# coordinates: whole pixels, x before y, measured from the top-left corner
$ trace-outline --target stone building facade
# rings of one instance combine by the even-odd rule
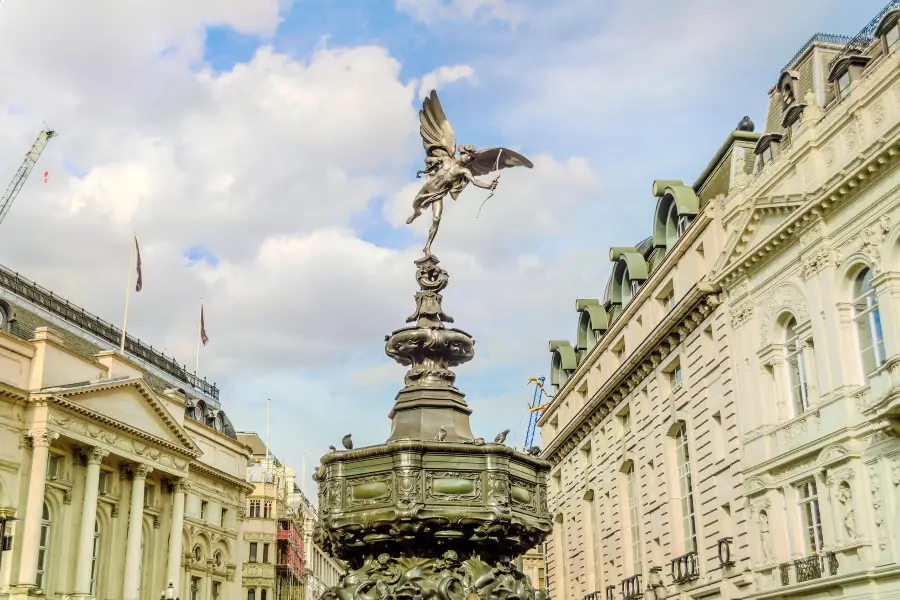
[[[339,580],[346,572],[346,566],[341,562],[325,552],[314,540],[314,532],[319,520],[317,509],[303,493],[299,486],[295,484],[288,500],[290,506],[302,519],[304,547],[306,551],[305,576],[305,600],[317,600],[326,589],[338,584]]]
[[[7,532],[12,534],[11,548],[1,556],[0,599],[63,598],[156,599],[170,581],[181,598],[213,600],[235,597],[241,587],[241,539],[244,499],[251,487],[243,480],[248,450],[236,440],[233,428],[219,405],[217,388],[188,374],[173,361],[129,336],[124,356],[117,350],[120,330],[0,266],[0,518],[7,519]]]
[[[781,72],[774,84],[762,134],[742,120],[692,186],[675,181],[656,181],[652,190],[658,202],[651,237],[632,247],[611,248],[613,270],[603,298],[576,300],[578,316],[575,342],[551,341],[551,379],[556,395],[540,419],[545,456],[555,463],[550,492],[556,523],[547,551],[550,597],[636,600],[639,596],[768,597],[815,593],[888,594],[896,590],[900,536],[895,525],[900,498],[900,444],[894,404],[900,400],[900,89],[900,3],[894,1],[856,37],[814,35]]]

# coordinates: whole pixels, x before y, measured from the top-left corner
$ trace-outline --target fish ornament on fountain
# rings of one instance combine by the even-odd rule
[[[461,329],[448,327],[454,320],[443,311],[443,295],[450,278],[431,251],[447,193],[455,199],[468,183],[494,191],[498,182],[484,183],[474,177],[512,166],[532,166],[529,160],[506,147],[480,150],[464,145],[458,155],[453,132],[433,90],[420,111],[420,128],[426,152],[425,184],[414,200],[411,222],[430,206],[434,215],[423,257],[415,261],[416,307],[406,326],[385,337],[385,354],[409,369],[390,413],[391,431],[384,444],[358,448],[345,435],[344,450],[330,449],[313,475],[319,486],[319,524],[315,539],[328,552],[347,563],[350,570],[337,585],[323,592],[322,600],[546,600],[546,592],[535,589],[529,579],[514,566],[511,560],[544,541],[552,529],[547,503],[547,477],[551,464],[530,452],[520,452],[504,444],[507,431],[500,433],[492,444],[472,434],[466,396],[455,387],[454,367],[474,359],[474,338]]]

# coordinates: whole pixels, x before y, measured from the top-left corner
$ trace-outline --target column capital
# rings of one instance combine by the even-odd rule
[[[48,447],[59,437],[58,433],[44,429],[40,430],[32,430],[27,433],[27,435],[33,447]]]
[[[98,447],[89,447],[84,449],[82,453],[88,465],[99,465],[109,455],[109,451]]]
[[[149,474],[153,472],[153,468],[146,464],[140,463],[136,463],[131,465],[129,469],[131,472],[134,479],[145,479]]]
[[[185,478],[179,478],[175,479],[170,479],[168,482],[168,488],[170,493],[187,493],[190,489],[190,485],[189,481]]]

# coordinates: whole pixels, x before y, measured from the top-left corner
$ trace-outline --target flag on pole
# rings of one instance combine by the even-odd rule
[[[136,280],[135,291],[139,293],[142,289],[142,266],[140,252],[138,242],[135,235],[136,266],[136,272],[137,278]]]
[[[208,343],[209,339],[206,332],[205,327],[203,307],[201,306],[200,334],[201,341],[204,346]]]

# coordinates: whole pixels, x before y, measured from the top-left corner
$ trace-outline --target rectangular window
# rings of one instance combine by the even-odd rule
[[[257,542],[251,542],[249,545],[249,562],[253,563],[257,562],[258,544]]]
[[[641,572],[641,552],[638,503],[638,496],[635,469],[633,465],[625,475],[626,479],[626,487],[628,514],[628,522],[630,542],[630,553],[632,570],[632,574],[637,574]]]
[[[794,326],[795,322],[792,318],[787,328],[788,338],[785,345],[785,350],[795,416],[804,413],[809,407],[809,399],[807,377],[803,353],[803,343],[798,335],[794,334]]]
[[[891,50],[900,43],[900,22],[889,29],[885,34],[885,38],[889,51]]]
[[[265,501],[264,503],[264,507],[263,518],[272,518],[272,513],[271,511],[272,505],[271,501]]]
[[[264,563],[268,563],[269,561],[269,548],[270,544],[264,542],[263,547],[263,557],[262,562]]]
[[[809,480],[797,485],[802,525],[804,529],[803,534],[804,553],[808,555],[820,552],[823,546],[822,529],[822,524],[817,495],[817,488],[815,480]]]
[[[206,501],[201,501],[200,510],[200,519],[205,521],[207,516],[208,502]]]
[[[250,518],[260,518],[260,510],[261,504],[260,500],[250,500]]]
[[[217,600],[220,596],[220,587],[221,583],[219,582],[213,582],[212,585],[212,600]]]
[[[677,364],[667,374],[670,392],[675,393],[681,389],[683,381],[683,373],[680,364]]]
[[[767,146],[761,154],[763,164],[766,164],[772,161],[773,157],[771,146]]]
[[[191,600],[200,600],[200,578],[196,577],[191,577]]]
[[[48,457],[47,474],[47,478],[51,480],[57,480],[62,474],[63,457],[61,455],[50,453]]]
[[[151,484],[147,484],[145,487],[144,502],[144,507],[151,507],[154,505],[155,497],[155,486]]]
[[[680,497],[681,495],[682,525],[685,552],[697,552],[697,538],[690,457],[686,430],[683,425],[675,436]]]
[[[226,508],[221,508],[220,519],[220,527],[225,528],[226,526],[227,521],[228,511]]]
[[[99,479],[98,488],[100,494],[105,494],[109,493],[110,475],[109,471],[101,470],[99,475]]]
[[[626,410],[626,411],[620,414],[620,421],[621,429],[623,437],[631,431],[631,419],[630,410]]]
[[[851,77],[848,69],[841,75],[838,80],[838,88],[842,95],[850,86],[851,84]]]

